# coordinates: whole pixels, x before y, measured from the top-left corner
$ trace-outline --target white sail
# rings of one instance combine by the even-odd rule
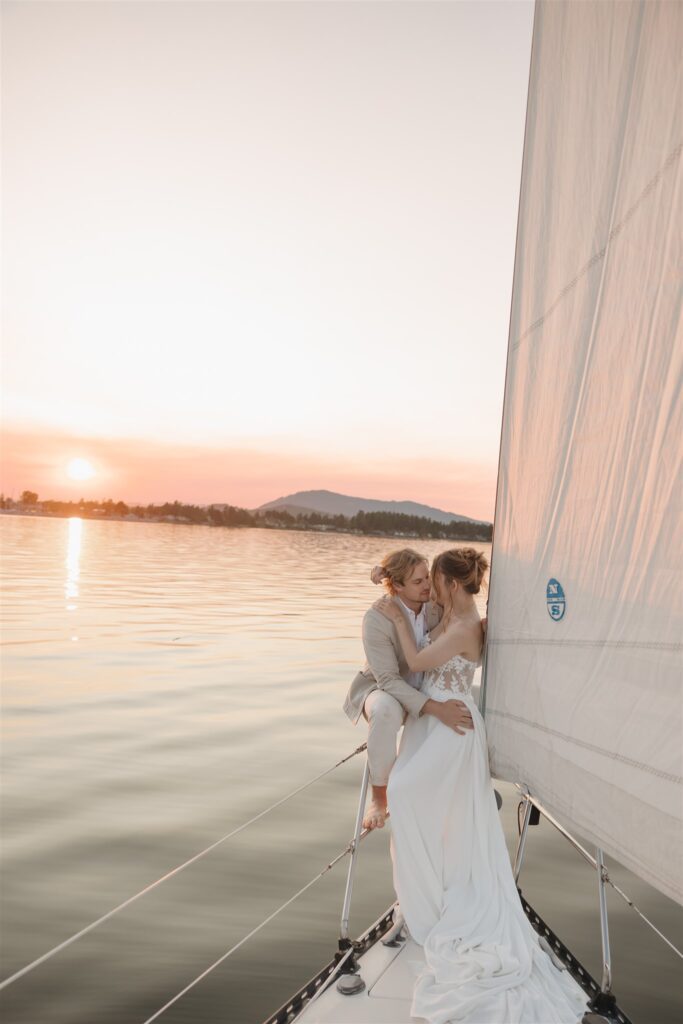
[[[500,778],[522,782],[571,830],[599,846],[669,896],[683,903],[683,772],[682,615],[680,595],[681,441],[681,188],[683,4],[674,2],[538,2],[535,13],[493,550],[485,701],[492,770]]]

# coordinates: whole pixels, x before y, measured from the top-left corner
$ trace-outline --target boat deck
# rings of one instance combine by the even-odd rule
[[[421,1019],[410,1015],[414,982],[424,966],[423,950],[405,932],[402,917],[396,915],[398,905],[394,905],[355,943],[358,971],[352,975],[337,974],[335,970],[339,955],[263,1024],[386,1024],[421,1024]],[[527,917],[539,936],[542,944],[559,969],[568,970],[591,1000],[599,996],[599,987],[590,974],[572,954],[519,893]],[[602,1016],[587,1014],[586,1020],[601,1021],[605,1024],[632,1024],[613,999],[608,1007],[601,1007]],[[350,982],[359,975],[364,984],[360,991],[350,995],[339,991],[338,985]]]
[[[422,948],[408,938],[397,947],[387,947],[377,940],[360,959],[360,974],[366,986],[361,992],[353,995],[344,995],[337,990],[336,979],[311,1005],[307,1006],[296,1020],[302,1024],[419,1024],[419,1019],[410,1016],[410,1009],[414,982],[424,965]]]

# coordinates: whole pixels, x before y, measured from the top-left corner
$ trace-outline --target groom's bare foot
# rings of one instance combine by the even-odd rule
[[[388,811],[386,802],[383,802],[373,799],[366,810],[366,813],[362,823],[364,828],[371,830],[377,828],[383,828],[384,826]]]

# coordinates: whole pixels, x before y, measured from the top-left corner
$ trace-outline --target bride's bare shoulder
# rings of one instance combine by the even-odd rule
[[[443,633],[444,643],[448,645],[448,650],[451,655],[459,654],[469,660],[476,661],[480,658],[483,641],[483,632],[480,619],[475,620],[471,619],[457,619],[447,625]]]

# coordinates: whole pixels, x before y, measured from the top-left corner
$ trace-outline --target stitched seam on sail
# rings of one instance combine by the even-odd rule
[[[633,865],[637,865],[641,875],[645,880],[649,879],[654,885],[661,884],[668,890],[683,897],[683,889],[678,884],[678,880],[666,877],[655,871],[650,864],[646,864],[639,856],[632,855]],[[561,816],[565,815],[573,820],[575,812],[573,808],[567,804],[565,800],[553,790],[549,794],[551,802],[555,805],[554,812]],[[588,827],[594,830],[610,841],[615,849],[621,848],[623,844],[621,839],[616,839],[604,826],[604,822],[600,819],[588,823]],[[672,819],[677,822],[677,818]]]
[[[486,641],[490,645],[537,645],[622,648],[633,649],[658,649],[674,651],[683,651],[683,644],[677,643],[658,642],[586,640],[559,639],[531,638],[502,638],[496,639],[490,638]]]
[[[505,711],[489,708],[486,713],[508,718],[544,732],[576,745],[637,768],[677,784],[683,784],[683,777],[659,770],[636,760],[614,752],[609,751],[585,741],[576,739],[558,731]]]
[[[511,346],[511,352],[516,350],[525,338],[544,323],[546,319],[555,309],[566,295],[595,264],[604,257],[611,243],[626,225],[641,204],[653,190],[661,178],[680,155],[683,148],[683,143],[679,143],[669,155],[660,169],[645,187],[622,219],[612,230],[609,234],[605,246],[591,257],[575,276],[561,291],[542,316],[533,322],[519,337]]]

